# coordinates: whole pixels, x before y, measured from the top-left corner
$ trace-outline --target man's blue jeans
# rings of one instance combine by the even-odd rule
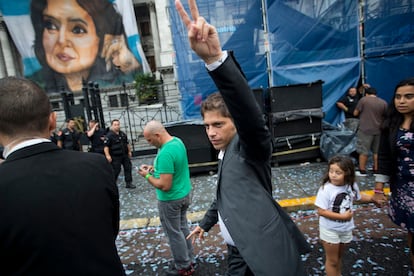
[[[168,201],[158,201],[158,205],[161,223],[164,230],[169,241],[171,252],[177,269],[183,269],[189,267],[193,260],[193,249],[191,241],[186,239],[190,232],[189,229],[186,215],[190,202],[190,194],[181,199]]]

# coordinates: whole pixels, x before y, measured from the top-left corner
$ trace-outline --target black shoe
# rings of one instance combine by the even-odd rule
[[[134,189],[137,187],[130,182],[127,182],[126,184],[126,188],[130,189]]]
[[[180,269],[178,270],[174,265],[168,269],[165,273],[166,276],[189,276],[194,274],[195,270],[192,264],[190,266],[184,269]]]

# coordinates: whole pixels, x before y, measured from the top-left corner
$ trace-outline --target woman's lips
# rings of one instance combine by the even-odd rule
[[[400,110],[405,110],[408,108],[405,106],[397,106],[397,109]]]
[[[57,54],[57,58],[62,61],[65,62],[67,62],[73,59],[72,57],[66,54]]]

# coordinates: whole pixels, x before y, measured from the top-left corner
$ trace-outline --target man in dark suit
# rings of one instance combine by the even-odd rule
[[[119,196],[110,165],[102,155],[63,150],[49,140],[50,133],[56,126],[56,113],[52,112],[48,97],[40,87],[33,82],[22,78],[8,77],[0,80],[0,143],[4,148],[3,156],[5,160],[0,167],[0,275],[124,275],[123,267],[119,257],[115,243],[119,228]]]
[[[203,59],[210,74],[220,92],[211,95],[202,103],[201,112],[208,137],[215,149],[220,150],[216,200],[212,204],[202,221],[187,238],[202,238],[204,233],[218,222],[224,239],[228,246],[228,266],[227,275],[305,275],[300,254],[309,251],[309,246],[301,233],[291,219],[272,197],[271,165],[272,145],[270,132],[253,94],[239,66],[231,52],[222,51],[215,27],[207,23],[203,17],[199,16],[195,0],[189,0],[192,20],[185,11],[180,1],[176,0],[176,7],[187,29],[191,48]]]

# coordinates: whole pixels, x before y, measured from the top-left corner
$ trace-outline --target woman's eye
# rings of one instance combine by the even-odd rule
[[[44,20],[43,26],[44,24],[44,29],[51,30],[58,30],[58,29],[57,25],[52,22],[53,21],[47,20],[45,22]]]
[[[73,33],[78,34],[83,34],[87,33],[86,29],[82,27],[78,26],[75,26],[72,30]]]

